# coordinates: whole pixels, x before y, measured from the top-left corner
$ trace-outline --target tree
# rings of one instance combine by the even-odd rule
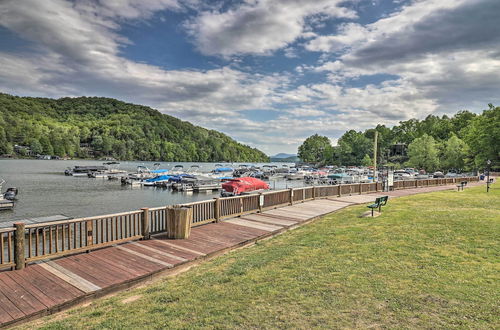
[[[43,150],[43,148],[40,142],[36,139],[32,139],[31,143],[30,144],[30,148],[35,155],[42,154]]]
[[[365,155],[372,154],[373,148],[373,144],[371,140],[366,137],[363,133],[350,130],[345,133],[338,141],[337,156],[339,160],[342,165],[353,166],[357,166],[361,164]]]
[[[470,121],[470,125],[466,129],[464,140],[469,146],[472,157],[477,168],[484,168],[487,160],[491,160],[493,169],[500,168],[500,107],[495,107],[491,104],[489,104],[489,109],[484,111],[482,115],[476,117]]]
[[[332,148],[330,140],[325,136],[321,136],[316,134],[307,138],[298,149],[298,156],[302,161],[306,162],[315,163],[324,162],[327,154],[332,154]]]
[[[368,154],[366,154],[363,159],[362,161],[362,165],[366,167],[368,167],[374,164],[373,163],[373,162],[371,158]]]
[[[444,142],[443,151],[441,159],[442,159],[441,163],[443,168],[448,170],[453,169],[463,169],[465,165],[465,161],[468,152],[468,148],[464,141],[463,141],[454,134],[453,134],[448,140]]]
[[[438,150],[437,145],[435,139],[431,136],[424,134],[422,137],[414,139],[413,142],[409,144],[408,149],[408,157],[409,155],[408,165],[414,167],[418,169],[424,169],[431,172],[436,170],[439,165]]]

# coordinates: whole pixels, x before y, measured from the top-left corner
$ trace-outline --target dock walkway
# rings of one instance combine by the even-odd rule
[[[400,190],[390,192],[319,199],[243,216],[192,228],[190,239],[172,240],[159,233],[149,240],[136,241],[97,250],[91,252],[68,256],[27,266],[24,270],[0,272],[0,327],[9,325],[57,312],[85,301],[127,288],[155,277],[178,273],[204,259],[210,258],[236,248],[251,244],[259,240],[287,230],[351,205],[371,202],[378,196],[387,195],[394,197],[404,196],[419,193],[453,189],[453,185]]]

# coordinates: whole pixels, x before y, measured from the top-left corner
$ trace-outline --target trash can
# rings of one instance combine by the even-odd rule
[[[183,207],[174,207],[167,209],[167,234],[168,238],[175,239],[185,239],[189,238],[191,226],[193,216],[193,212],[192,207],[181,206]]]

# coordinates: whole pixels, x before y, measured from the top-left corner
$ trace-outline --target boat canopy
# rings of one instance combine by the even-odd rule
[[[269,189],[269,185],[263,181],[259,179],[251,177],[243,177],[229,180],[222,184],[222,188],[227,192],[232,193],[235,195],[238,195],[245,192],[249,192],[262,189]]]
[[[157,174],[161,173],[165,173],[169,171],[166,169],[155,169],[157,170],[152,170],[149,172]]]
[[[227,167],[217,167],[219,168],[215,168],[213,171],[217,173],[222,172],[232,172],[233,170],[233,168]]]
[[[147,182],[152,182],[167,181],[171,179],[171,176],[167,175],[161,175],[156,177],[144,180]]]

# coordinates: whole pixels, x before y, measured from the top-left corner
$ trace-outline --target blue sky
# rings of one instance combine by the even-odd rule
[[[2,0],[0,4],[0,91],[17,95],[56,97],[71,96],[104,96],[146,105],[201,126],[222,131],[239,141],[259,148],[270,155],[280,152],[294,153],[305,138],[315,133],[329,136],[333,143],[348,129],[362,130],[378,124],[392,125],[411,118],[423,118],[430,114],[451,114],[463,109],[479,112],[489,103],[500,104],[500,36],[497,25],[500,4],[498,0],[248,0],[243,1],[153,0]]]

